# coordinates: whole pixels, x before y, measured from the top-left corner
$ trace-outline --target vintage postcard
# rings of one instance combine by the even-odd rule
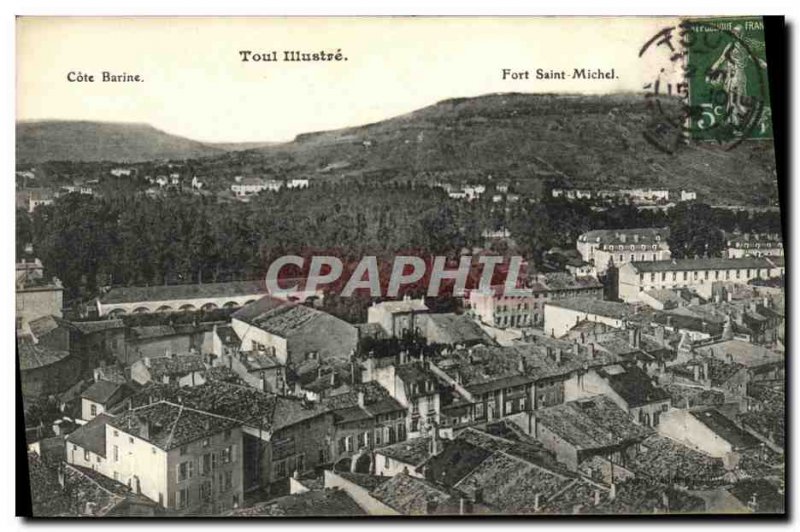
[[[26,447],[19,468],[30,482],[30,513],[37,517],[185,517],[547,516],[785,514],[785,260],[773,123],[782,87],[770,83],[772,32],[782,31],[782,19],[739,17],[387,17],[383,18],[21,17],[17,20],[16,167],[16,359]]]

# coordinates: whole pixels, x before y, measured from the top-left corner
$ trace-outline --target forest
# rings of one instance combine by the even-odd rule
[[[223,203],[214,197],[176,193],[154,198],[141,194],[104,197],[70,194],[58,198],[52,205],[39,206],[32,215],[24,210],[17,210],[17,257],[23,255],[26,244],[32,243],[34,255],[43,260],[47,275],[57,276],[64,283],[66,304],[94,297],[106,286],[210,282],[260,278],[274,259],[287,254],[306,256],[323,253],[356,263],[364,254],[386,257],[409,252],[457,257],[464,248],[484,247],[483,230],[510,229],[512,241],[492,244],[492,252],[522,254],[535,266],[541,264],[545,253],[553,247],[573,249],[576,236],[591,229],[669,226],[671,230],[670,243],[674,257],[715,256],[724,248],[722,231],[781,232],[779,214],[715,209],[701,203],[682,203],[666,212],[658,210],[639,211],[635,206],[620,204],[601,210],[582,203],[550,198],[536,202],[494,203],[488,198],[470,202],[449,199],[443,190],[420,185],[351,183],[347,184],[323,184],[301,190],[287,190],[256,196],[248,203]]]

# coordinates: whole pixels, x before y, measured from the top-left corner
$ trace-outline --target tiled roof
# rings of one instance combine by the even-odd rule
[[[374,452],[400,462],[414,466],[420,465],[430,456],[431,444],[431,437],[418,437],[376,449]]]
[[[592,398],[573,401],[535,411],[534,415],[538,422],[570,444],[579,449],[598,449],[640,441],[653,431],[633,423],[628,414],[609,399],[603,396],[597,396]]]
[[[452,497],[449,493],[424,480],[409,475],[405,473],[399,473],[373,490],[370,495],[404,515],[427,515],[431,504],[438,505],[446,502]]]
[[[438,333],[437,341],[441,343],[454,345],[457,344],[465,344],[477,342],[492,343],[491,339],[481,327],[472,319],[464,315],[459,315],[452,313],[445,313],[441,314],[428,314],[426,327],[435,329]]]
[[[546,305],[568,309],[591,314],[603,316],[616,319],[632,319],[652,312],[648,307],[644,308],[631,305],[624,303],[588,298],[567,298],[553,301],[548,301]]]
[[[178,334],[176,328],[171,325],[149,325],[147,326],[137,326],[130,329],[135,338],[141,340],[157,338],[165,336],[170,336]]]
[[[132,303],[139,302],[201,299],[206,298],[220,298],[242,296],[255,296],[266,293],[266,288],[262,279],[252,281],[237,281],[216,283],[174,285],[138,286],[112,288],[104,295],[99,298],[102,304]]]
[[[250,507],[233,510],[229,515],[233,517],[261,517],[265,516],[278,517],[282,516],[303,517],[338,516],[359,516],[367,514],[344,490],[334,489],[326,489],[324,490],[316,490],[280,497],[267,502],[257,503]]]
[[[30,370],[54,364],[70,356],[69,352],[65,350],[54,350],[36,343],[31,335],[19,335],[17,338],[17,348],[20,367],[22,371]]]
[[[627,403],[629,407],[633,408],[662,401],[670,400],[670,395],[666,390],[654,385],[651,377],[635,364],[628,364],[624,366],[618,366],[623,370],[619,372],[610,372],[606,369],[601,369],[597,372],[606,380],[611,388]]]
[[[626,467],[638,475],[663,482],[674,482],[694,486],[705,486],[712,485],[721,480],[725,472],[721,459],[712,457],[688,447],[672,439],[657,434],[653,434],[642,441],[639,451],[626,463]]]
[[[740,340],[734,339],[698,347],[697,346],[696,351],[727,361],[730,356],[731,361],[745,366],[751,368],[764,365],[775,364],[784,362],[784,357],[762,346]]]
[[[350,324],[327,313],[296,303],[281,301],[267,296],[237,311],[232,317],[275,335],[289,340],[290,358],[294,355],[300,356],[310,351],[317,351],[321,360],[328,358],[346,358],[356,348],[358,332],[356,328]]]
[[[241,425],[237,420],[193,409],[183,405],[174,404],[164,401],[159,402],[125,411],[121,414],[108,420],[108,424],[127,433],[141,438],[164,450],[169,450]]]
[[[159,380],[164,376],[186,375],[190,373],[204,371],[206,368],[202,355],[196,354],[177,354],[165,356],[149,358],[148,370],[153,380]]]
[[[121,329],[125,327],[124,322],[119,319],[107,319],[105,320],[91,321],[79,322],[81,321],[71,322],[75,327],[83,333],[88,334],[114,329]]]
[[[67,437],[67,441],[77,445],[97,455],[104,457],[106,456],[106,426],[111,417],[103,413],[101,413],[71,433]]]

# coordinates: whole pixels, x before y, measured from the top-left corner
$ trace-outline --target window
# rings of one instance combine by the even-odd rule
[[[113,448],[113,457],[115,462],[119,462],[119,449],[117,445],[114,445]]]
[[[114,430],[113,432],[113,436],[115,437],[119,437],[117,436],[119,435],[117,430]]]
[[[179,463],[178,474],[178,481],[184,481],[193,477],[193,461],[187,461]]]
[[[180,449],[180,455],[184,455],[187,454],[188,450],[187,446],[181,446]]]
[[[97,415],[97,405],[95,404],[91,404],[90,407],[90,414],[93,418],[94,417]]]
[[[224,476],[223,489],[226,490],[231,489],[232,485],[232,471],[225,471]]]
[[[90,461],[90,455],[89,451],[85,449],[84,452],[84,460],[86,461]]]
[[[189,497],[190,492],[187,486],[179,490],[178,495],[178,508],[183,509],[188,507],[190,500],[190,495]]]
[[[128,440],[129,440],[129,444],[133,445],[134,443],[134,439],[133,437],[129,437]]]
[[[236,446],[232,445],[222,450],[221,461],[224,464],[230,463],[236,460],[235,454]]]

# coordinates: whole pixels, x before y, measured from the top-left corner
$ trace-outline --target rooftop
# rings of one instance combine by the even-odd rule
[[[424,480],[409,475],[405,473],[399,473],[371,491],[371,495],[375,498],[404,515],[428,515],[430,508],[430,504],[438,505],[446,502],[452,497],[449,493]]]
[[[148,368],[152,379],[159,380],[164,376],[180,376],[195,372],[204,371],[206,366],[203,360],[203,356],[199,354],[174,354],[161,357],[151,357],[145,360],[145,364]]]
[[[784,357],[762,346],[745,341],[736,339],[732,339],[702,346],[696,348],[696,351],[724,360],[740,364],[749,368],[765,365],[784,363]]]
[[[163,401],[125,411],[119,415],[108,420],[108,424],[120,430],[143,439],[164,450],[168,450],[182,446],[205,437],[239,426],[241,423],[233,419],[196,410],[184,405],[180,405]]]
[[[392,300],[375,303],[373,307],[378,308],[384,311],[391,313],[424,312],[429,310],[425,304],[423,299],[417,299],[406,298],[399,300]]]
[[[450,313],[444,313],[440,314],[428,314],[427,327],[435,329],[438,334],[437,341],[440,343],[453,345],[460,344],[468,344],[477,342],[492,343],[491,339],[481,327],[472,319],[467,316]]]
[[[602,368],[597,373],[606,380],[611,388],[632,408],[654,403],[655,402],[666,401],[670,399],[670,393],[654,384],[650,376],[635,364],[628,364],[624,366],[618,365]],[[610,371],[610,368],[618,368],[622,371]]]
[[[730,443],[735,450],[755,447],[759,445],[759,440],[752,436],[714,408],[704,408],[690,411],[690,415],[705,425],[721,438]]]
[[[142,286],[118,287],[112,288],[104,295],[98,299],[103,304],[133,303],[137,302],[183,300],[245,296],[255,296],[266,293],[266,289],[262,280],[238,281],[215,283],[172,285]]]
[[[101,413],[71,433],[67,437],[67,441],[77,445],[101,457],[106,457],[106,433],[105,429],[111,417],[103,413]]]
[[[535,411],[534,415],[539,422],[567,442],[579,449],[598,449],[640,441],[653,431],[633,423],[628,414],[605,396],[597,396],[587,399],[573,401]]]
[[[638,272],[696,271],[709,270],[744,269],[755,269],[774,268],[773,264],[765,258],[752,257],[736,258],[735,259],[719,258],[675,259],[662,261],[640,262],[634,262],[628,263]]]
[[[643,308],[624,303],[588,298],[567,298],[554,301],[549,301],[545,304],[549,306],[559,307],[586,313],[603,316],[616,319],[630,319],[650,312],[649,308]]]
[[[400,462],[417,467],[430,457],[431,441],[431,437],[419,437],[414,438],[387,446],[375,449],[375,453],[379,454]]]
[[[255,517],[270,516],[274,517],[287,516],[299,517],[340,516],[355,516],[366,515],[365,511],[345,492],[339,489],[326,489],[322,490],[314,490],[285,496],[266,502],[257,503],[250,507],[233,510],[228,515],[232,517]]]
[[[124,385],[119,383],[103,380],[98,380],[81,393],[81,397],[100,404],[106,404],[119,392],[123,389]]]
[[[69,352],[65,350],[55,350],[41,345],[30,335],[17,335],[17,348],[20,367],[21,371],[31,370],[54,364],[70,356]]]

